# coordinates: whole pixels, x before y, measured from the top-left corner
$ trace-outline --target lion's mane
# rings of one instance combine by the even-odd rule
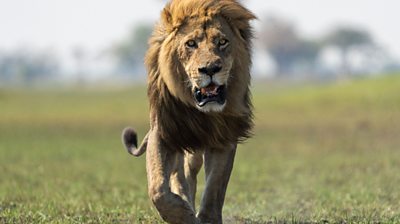
[[[146,56],[145,62],[148,72],[148,94],[150,105],[151,128],[157,127],[160,139],[170,146],[170,150],[195,150],[201,148],[213,146],[221,146],[231,143],[243,141],[251,135],[252,121],[253,116],[249,90],[251,57],[250,51],[252,31],[248,21],[256,17],[234,0],[208,0],[204,1],[174,0],[163,10],[161,21],[156,25],[155,30],[149,42],[149,49]],[[193,98],[192,94],[186,83],[187,76],[184,69],[179,60],[175,38],[180,28],[189,19],[198,19],[204,21],[209,20],[217,16],[223,18],[228,22],[234,34],[235,41],[234,60],[231,75],[228,81],[227,103],[223,111],[219,113],[203,113],[189,103]]]

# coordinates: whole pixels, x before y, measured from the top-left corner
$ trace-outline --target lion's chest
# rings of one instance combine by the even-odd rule
[[[186,111],[177,115],[174,113],[164,111],[164,113],[158,113],[158,127],[160,132],[160,136],[167,144],[179,149],[191,149],[189,150],[203,149],[207,147],[219,147],[227,144],[236,143],[242,139],[248,137],[248,131],[250,127],[247,117],[236,117],[208,115],[201,112],[193,111]]]

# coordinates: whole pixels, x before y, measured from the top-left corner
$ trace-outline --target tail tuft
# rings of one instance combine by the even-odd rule
[[[122,140],[126,148],[130,151],[129,149],[133,148],[137,148],[137,135],[136,131],[132,128],[130,127],[128,127],[124,129],[122,135]]]
[[[141,147],[137,147],[137,135],[136,131],[132,128],[130,127],[128,127],[124,129],[122,133],[122,141],[129,154],[133,155],[138,157],[139,156],[143,154],[146,150],[147,149],[147,145],[148,137],[149,133],[147,133],[140,146]]]

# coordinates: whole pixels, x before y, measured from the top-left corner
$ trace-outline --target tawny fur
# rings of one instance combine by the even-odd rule
[[[182,0],[173,2],[166,6],[162,14],[162,21],[157,25],[149,43],[149,48],[145,61],[148,71],[148,94],[150,102],[151,126],[157,122],[163,140],[177,149],[193,149],[212,144],[225,144],[229,142],[243,140],[249,136],[252,125],[252,109],[249,90],[250,78],[250,48],[252,33],[248,21],[255,18],[252,14],[234,1],[223,0],[219,1],[202,1]],[[191,91],[186,85],[187,76],[180,62],[178,49],[179,39],[175,38],[180,29],[189,20],[195,19],[202,23],[219,15],[226,19],[236,36],[234,46],[233,56],[234,61],[229,82],[227,105],[222,113],[214,114],[206,114],[199,111],[193,106]]]
[[[156,26],[150,40],[145,62],[148,72],[148,95],[150,103],[150,130],[144,139],[141,147],[137,148],[136,132],[129,128],[123,131],[123,142],[130,153],[139,157],[147,148],[147,167],[150,197],[164,220],[170,223],[222,223],[221,213],[226,189],[233,163],[236,145],[250,136],[253,116],[249,90],[251,57],[250,53],[252,33],[249,21],[255,19],[254,15],[234,0],[173,0],[162,10],[160,22]],[[221,111],[200,111],[194,101],[193,94],[194,80],[202,80],[202,76],[196,73],[197,67],[212,57],[223,60],[225,70],[218,75],[219,79],[226,81],[226,104]],[[188,54],[182,44],[193,29],[198,29],[198,35],[212,35],[222,32],[230,41],[229,49],[224,54],[216,50],[201,51],[196,57]],[[194,196],[196,192],[196,176],[203,162],[203,157],[206,173],[206,186],[199,214],[195,216]],[[204,49],[211,49],[213,45],[212,41],[203,42]]]

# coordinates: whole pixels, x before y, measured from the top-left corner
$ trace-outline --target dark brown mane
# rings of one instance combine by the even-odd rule
[[[193,107],[187,106],[169,94],[164,85],[165,96],[160,97],[160,90],[153,85],[149,87],[150,107],[157,119],[152,122],[157,122],[158,132],[162,140],[170,146],[172,150],[180,150],[182,149],[191,151],[197,149],[209,146],[220,146],[243,141],[251,135],[250,131],[253,125],[252,120],[253,117],[251,113],[238,116],[221,113],[204,113]],[[249,100],[247,105],[251,107]]]

